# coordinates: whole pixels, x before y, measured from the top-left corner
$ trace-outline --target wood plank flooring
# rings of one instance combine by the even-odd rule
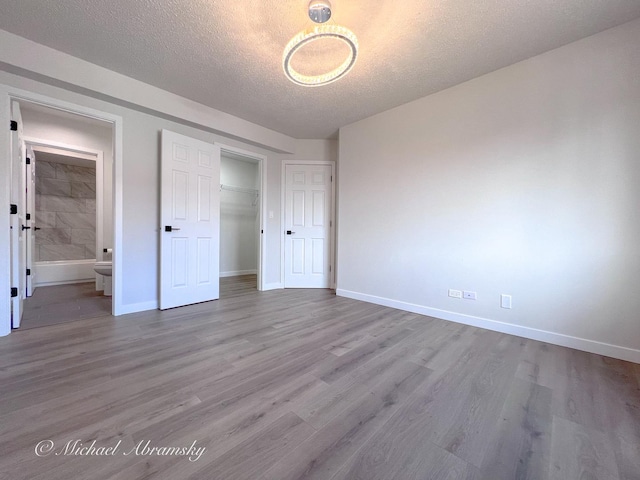
[[[24,301],[24,310],[20,328],[23,330],[73,321],[110,315],[112,308],[111,297],[106,297],[95,290],[95,282],[88,282],[84,283],[39,287],[35,289],[33,296]]]
[[[285,290],[257,292],[247,279],[224,279],[222,300],[162,312],[154,311],[119,317],[102,317],[18,332],[0,339],[0,479],[136,479],[279,480],[310,479],[336,480],[515,479],[640,479],[640,366],[617,360],[338,297],[326,290]],[[169,451],[169,447],[184,448],[185,452]]]
[[[107,297],[96,291],[94,282],[40,287],[35,290],[33,296],[25,300],[23,314],[20,329],[24,330],[92,318],[110,316],[112,305],[111,297]],[[257,275],[244,275],[220,279],[220,292],[222,298],[228,298],[253,292],[257,289]]]

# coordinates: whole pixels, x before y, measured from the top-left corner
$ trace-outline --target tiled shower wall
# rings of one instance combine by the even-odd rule
[[[40,229],[35,234],[35,261],[75,260],[96,258],[95,250],[96,238],[96,170],[97,169],[36,160],[36,210],[35,223]]]

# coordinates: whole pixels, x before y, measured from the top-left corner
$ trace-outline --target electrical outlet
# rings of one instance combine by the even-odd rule
[[[477,295],[476,292],[468,291],[464,291],[463,294],[463,298],[466,299],[475,300],[477,299]]]
[[[511,295],[502,294],[500,297],[501,303],[501,307],[507,309],[511,309],[512,307],[512,299]]]
[[[449,289],[448,294],[449,297],[458,298],[462,298],[462,291],[459,290]]]

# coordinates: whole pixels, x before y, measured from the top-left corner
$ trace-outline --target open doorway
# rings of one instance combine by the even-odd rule
[[[220,298],[228,298],[238,296],[262,289],[262,234],[263,180],[262,176],[264,157],[228,147],[221,146],[220,209]]]
[[[28,213],[26,270],[30,275],[23,306],[20,330],[88,318],[112,315],[112,270],[111,266],[113,242],[112,180],[113,160],[113,129],[111,123],[21,100],[19,104],[22,120],[22,135],[33,182],[27,181],[26,198]],[[96,273],[98,265],[102,274]]]

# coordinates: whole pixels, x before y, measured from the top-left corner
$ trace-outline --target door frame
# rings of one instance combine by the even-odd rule
[[[63,151],[69,153],[68,157],[76,154],[95,157],[96,169],[96,262],[104,259],[104,255],[103,250],[104,246],[104,242],[103,238],[104,234],[103,222],[104,194],[103,188],[97,188],[98,185],[103,185],[104,179],[103,165],[104,153],[102,150],[98,150],[87,147],[67,144],[46,139],[31,137],[24,137],[25,143],[34,147],[34,154],[37,154],[36,147],[46,147]],[[96,290],[103,290],[104,279],[102,275],[96,274]]]
[[[327,166],[331,166],[331,205],[329,210],[330,214],[330,226],[329,230],[330,246],[330,288],[335,290],[336,286],[335,246],[336,234],[336,223],[335,219],[336,213],[336,184],[335,161],[315,161],[309,160],[305,161],[299,160],[283,160],[281,166],[281,205],[280,238],[281,252],[280,281],[282,288],[286,288],[285,283],[285,229],[286,187],[286,165],[306,165]]]
[[[267,156],[243,149],[223,144],[215,141],[214,144],[220,147],[222,155],[226,152],[256,160],[258,165],[258,172],[260,189],[259,194],[259,226],[260,232],[259,236],[257,258],[258,256],[257,269],[257,290],[263,291],[265,287],[264,278],[266,255],[266,200],[265,200],[267,189],[266,173],[267,169]]]
[[[10,100],[24,101],[111,123],[113,127],[113,230],[114,236],[113,251],[113,276],[114,288],[112,300],[112,314],[116,316],[123,313],[122,302],[123,285],[122,276],[123,254],[122,250],[123,242],[123,120],[121,116],[116,115],[44,95],[6,85],[0,83],[0,125],[5,125],[5,134],[0,134],[0,167],[0,205],[9,206],[11,181],[9,177],[11,152],[10,151],[10,132],[8,128],[10,117]],[[10,216],[8,208],[0,208],[0,336],[8,335],[11,331],[10,265]]]

